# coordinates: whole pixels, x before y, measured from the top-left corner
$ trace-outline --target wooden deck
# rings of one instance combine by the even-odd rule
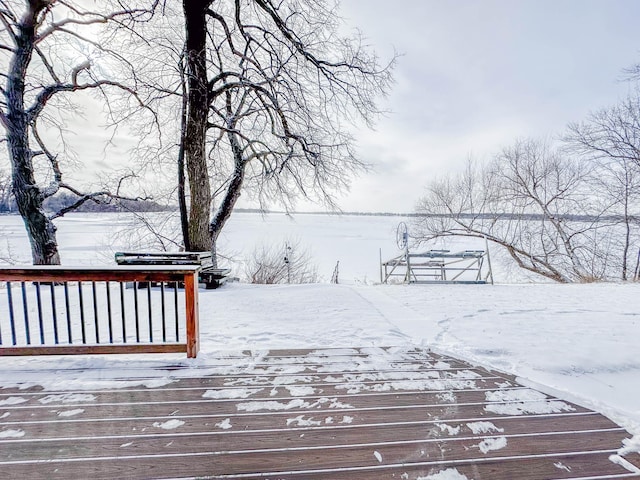
[[[96,390],[54,391],[35,389],[0,389],[0,471],[5,479],[95,479],[204,478],[333,479],[495,479],[607,479],[640,478],[609,459],[630,435],[602,415],[518,385],[513,378],[423,350],[400,348],[366,348],[305,351],[275,351],[207,360],[210,365],[193,368],[177,367],[158,372],[158,387],[142,386],[117,389],[101,380],[100,370],[95,370]],[[625,459],[640,468],[640,454]],[[124,379],[136,372],[121,372]]]

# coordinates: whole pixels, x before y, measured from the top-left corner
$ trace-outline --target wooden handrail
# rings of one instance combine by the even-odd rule
[[[168,265],[164,266],[131,266],[97,267],[83,266],[73,267],[51,266],[31,266],[0,268],[0,281],[38,281],[42,282],[55,281],[176,281],[182,281],[185,276],[197,274],[199,266],[174,266]]]
[[[103,267],[80,266],[76,267],[54,266],[28,266],[0,268],[0,282],[52,282],[56,283],[77,282],[183,282],[185,291],[185,309],[186,343],[185,347],[188,358],[196,358],[199,348],[198,287],[198,276],[199,266],[173,265],[151,266],[125,266]],[[84,346],[76,345],[13,347],[0,347],[0,355],[46,354],[109,353],[132,353],[136,351],[156,352],[161,351],[177,351],[174,345],[132,345],[106,345]]]

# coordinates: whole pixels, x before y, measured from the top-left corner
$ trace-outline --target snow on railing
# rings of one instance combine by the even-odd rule
[[[0,294],[4,289],[4,301],[0,301],[0,355],[34,355],[186,352],[189,358],[196,357],[199,346],[198,303],[198,267],[184,266],[104,267],[100,268],[88,267],[35,266],[15,268],[0,268]]]

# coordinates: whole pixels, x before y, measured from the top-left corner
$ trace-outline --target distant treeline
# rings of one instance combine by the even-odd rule
[[[361,216],[407,217],[414,217],[418,218],[422,217],[437,218],[452,218],[454,214],[436,214],[385,212],[325,212],[319,211],[297,212],[289,212],[273,210],[247,209],[237,208],[236,212],[247,213],[274,214],[296,215],[300,214],[309,215]],[[469,213],[462,213],[457,215],[459,218],[472,219],[521,220],[539,221],[543,219],[543,215],[534,213],[517,215],[508,213],[493,213],[489,214]],[[614,215],[606,215],[602,216],[588,215],[557,215],[559,219],[569,222],[599,222],[620,221],[622,216]],[[640,221],[640,217],[633,217],[633,221]]]
[[[438,218],[451,218],[455,217],[463,219],[504,220],[524,220],[535,221],[548,220],[548,217],[541,214],[533,214],[489,213],[481,214],[469,213],[447,214],[435,214],[412,213],[404,215],[409,217]],[[554,217],[560,220],[570,222],[618,222],[624,218],[622,215],[575,215],[565,214]],[[631,216],[628,220],[635,221],[640,220],[640,217]]]
[[[108,204],[103,201],[97,202],[89,200],[73,211],[80,212],[157,212],[177,210],[177,206],[171,205],[162,205],[156,202],[147,200],[111,200]],[[453,217],[449,214],[435,214],[384,212],[327,212],[319,211],[297,212],[290,212],[275,210],[266,210],[246,208],[237,208],[235,212],[244,213],[296,215],[300,214],[311,215],[362,216],[399,217],[421,217],[440,218]],[[539,214],[527,214],[515,215],[506,213],[500,214],[482,214],[462,213],[457,216],[466,219],[479,219],[522,220],[539,221],[544,218]],[[64,192],[45,200],[45,208],[49,211],[58,211],[75,203],[80,197]],[[564,215],[557,218],[570,222],[616,222],[621,220],[620,216],[610,215],[606,216],[574,215]],[[0,197],[0,213],[17,213],[17,207],[12,196]],[[640,221],[639,217],[633,221]]]
[[[413,214],[389,212],[357,212],[327,211],[292,211],[270,210],[243,208],[236,208],[234,211],[242,213],[276,214],[291,215],[321,215],[344,216],[393,216],[404,217],[411,216]]]
[[[89,200],[80,205],[74,212],[92,212],[96,213],[105,212],[125,212],[129,211],[138,212],[157,212],[171,210],[175,207],[163,205],[153,201],[147,200],[127,200],[121,199],[117,200],[106,198],[98,198],[97,201]],[[75,204],[82,198],[72,193],[62,192],[45,200],[44,204],[45,210],[55,212],[62,210]],[[0,196],[0,213],[18,213],[17,206],[12,195]]]

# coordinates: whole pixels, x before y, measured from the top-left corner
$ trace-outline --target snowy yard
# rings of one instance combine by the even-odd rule
[[[522,382],[604,413],[636,434],[640,434],[640,356],[637,351],[640,335],[640,302],[636,285],[595,284],[589,285],[535,285],[351,286],[333,285],[261,286],[230,284],[219,290],[200,292],[201,352],[193,365],[208,365],[209,358],[222,353],[250,349],[256,351],[283,348],[419,345],[521,376]],[[169,355],[164,357],[153,356],[82,358],[69,357],[55,360],[57,368],[100,366],[104,377],[120,376],[119,367],[136,365],[143,368],[166,363],[190,363],[181,356]],[[4,359],[5,370],[0,379],[5,386],[21,380],[59,387],[59,377],[52,381],[37,370],[51,367],[51,358]],[[74,389],[82,383],[82,374],[74,373]],[[25,367],[32,372],[25,376]]]
[[[350,284],[342,285],[256,286],[234,282],[217,291],[200,291],[201,353],[192,364],[207,365],[209,359],[222,352],[284,348],[419,345],[518,375],[524,383],[602,412],[637,435],[640,431],[640,286],[633,284],[595,284],[579,285],[529,284],[407,286]],[[182,355],[76,358],[55,359],[55,367],[102,367],[99,374],[105,378],[122,376],[118,368],[136,366],[143,368],[177,362],[190,363]],[[24,380],[59,388],[61,377],[52,378],[38,370],[52,367],[52,358],[18,358],[4,360],[0,383],[7,386]],[[359,240],[352,234],[360,228],[361,234],[385,229],[362,226],[367,218],[349,223],[338,217],[331,228],[326,217],[320,217],[325,249],[338,258],[346,243],[351,252]],[[62,256],[76,255],[81,260],[89,258],[87,251],[104,247],[106,240],[99,235],[99,224],[92,230],[88,224],[87,239],[91,246],[81,247],[82,235],[75,230],[60,242],[73,245]],[[94,379],[97,374],[70,373],[69,384],[80,389],[83,376]],[[371,240],[363,239],[373,256],[371,266],[354,276],[368,275],[366,269],[375,271],[376,251]],[[388,226],[380,235],[391,236],[396,219],[373,219]],[[19,231],[14,228],[8,238],[14,251],[20,246]],[[244,238],[250,231],[248,223],[239,229]],[[71,217],[70,226],[79,226],[79,218]],[[347,230],[348,241],[340,236],[340,230]],[[358,265],[350,267],[353,272],[360,271]]]
[[[297,286],[253,286],[235,284],[216,292],[201,292],[201,317],[204,347],[200,361],[206,363],[206,353],[218,350],[356,346],[417,344],[518,375],[526,383],[603,412],[638,435],[640,431],[640,299],[637,285],[592,284],[588,285],[543,285],[343,286],[321,285]]]

